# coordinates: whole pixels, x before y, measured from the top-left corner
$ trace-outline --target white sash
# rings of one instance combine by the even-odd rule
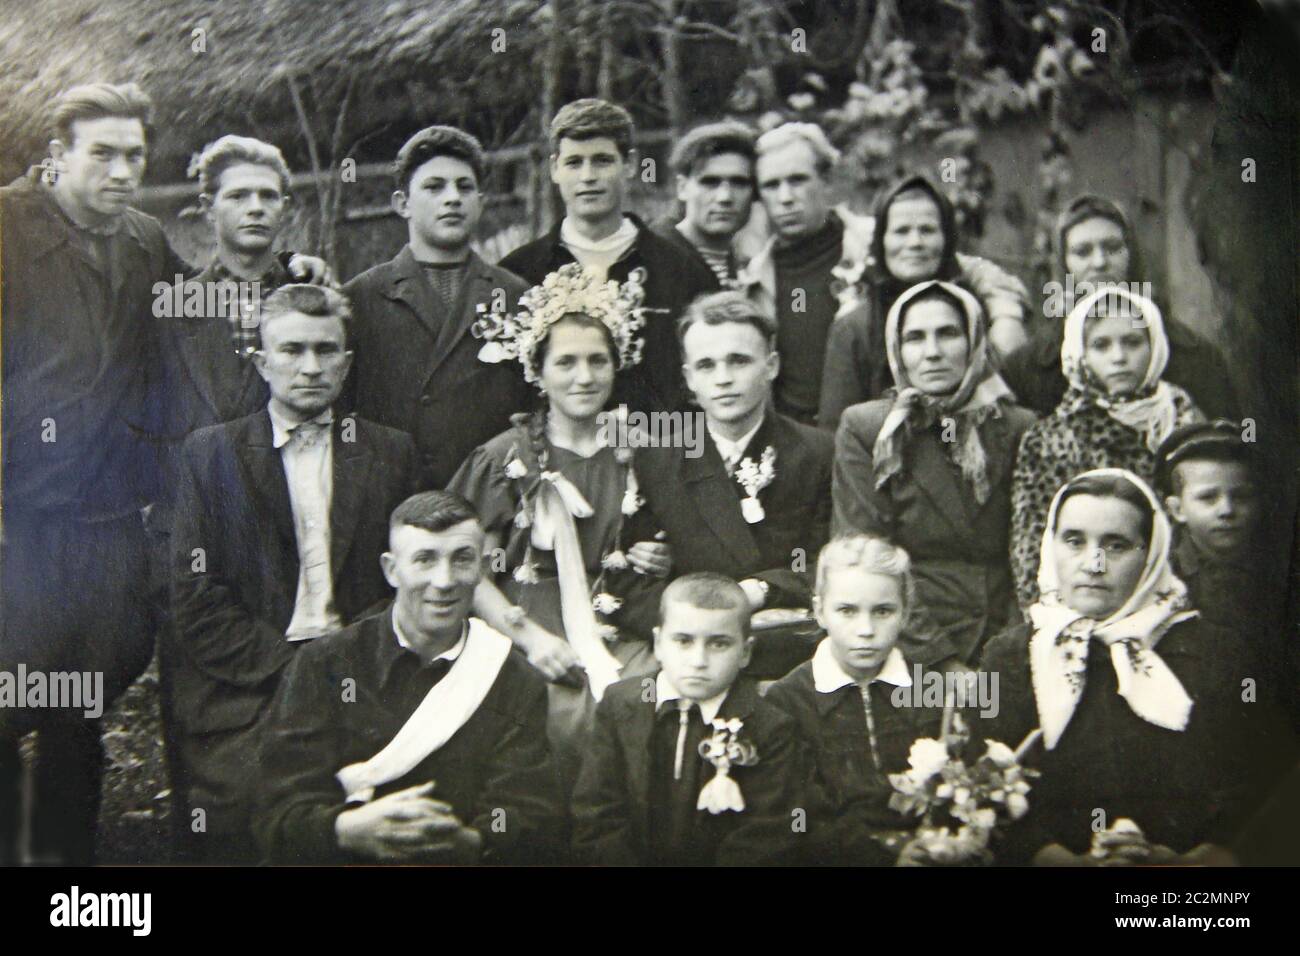
[[[349,802],[365,803],[372,799],[376,788],[401,778],[444,745],[468,720],[482,704],[513,647],[510,640],[477,618],[470,618],[465,646],[444,678],[431,688],[415,711],[383,749],[366,761],[345,766],[336,774]]]
[[[622,664],[611,654],[599,633],[574,517],[586,517],[594,512],[573,483],[558,472],[543,472],[538,494],[531,539],[535,547],[554,551],[561,602],[561,614],[566,638],[586,673],[588,690],[597,702],[601,699],[606,688],[618,680]]]

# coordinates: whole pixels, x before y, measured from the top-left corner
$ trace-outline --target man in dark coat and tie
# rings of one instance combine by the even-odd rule
[[[365,271],[344,286],[355,315],[355,359],[342,404],[375,421],[411,433],[419,450],[421,487],[444,487],[465,458],[480,445],[509,427],[509,415],[526,410],[533,397],[516,363],[486,364],[476,358],[482,344],[471,332],[481,312],[513,312],[528,284],[512,273],[483,261],[469,246],[482,212],[483,151],[475,138],[453,127],[433,126],[416,133],[400,150],[394,165],[396,185],[392,206],[408,224],[408,244],[391,260]]]
[[[334,414],[334,406],[351,359],[346,336],[347,304],[342,294],[315,286],[287,285],[268,298],[262,308],[261,347],[253,359],[271,393],[269,405],[253,415],[196,431],[183,446],[172,550],[174,645],[163,659],[171,663],[177,745],[198,858],[211,862],[249,862],[257,858],[250,830],[251,805],[260,777],[254,758],[262,720],[282,670],[303,644],[344,626],[389,596],[378,558],[385,549],[388,513],[413,490],[415,451],[410,436],[359,418]]]
[[[772,384],[780,368],[775,346],[776,323],[741,293],[729,291],[703,296],[690,305],[678,324],[686,382],[702,409],[666,447],[637,449],[635,462],[645,506],[631,521],[641,524],[628,540],[642,540],[664,531],[673,553],[674,575],[713,570],[738,580],[755,611],[811,608],[811,574],[816,555],[829,536],[832,436],[776,413],[771,406]],[[813,653],[815,637],[759,628],[750,673],[760,677],[779,677]],[[641,581],[627,597],[619,625],[648,634],[662,586]]]

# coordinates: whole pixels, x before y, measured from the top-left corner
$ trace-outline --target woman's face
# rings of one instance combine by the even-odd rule
[[[939,208],[933,199],[921,193],[905,193],[889,205],[886,215],[883,249],[886,269],[896,279],[911,283],[921,282],[937,276],[945,245]]]
[[[1143,514],[1134,504],[1119,498],[1080,494],[1068,498],[1058,511],[1053,544],[1053,555],[1061,600],[1066,606],[1094,620],[1104,620],[1125,604],[1137,586],[1146,563],[1148,546],[1143,535]]]
[[[1064,256],[1067,272],[1073,275],[1076,283],[1087,282],[1094,283],[1128,281],[1131,257],[1121,225],[1108,218],[1092,217],[1076,224],[1065,233]]]
[[[902,366],[909,382],[927,394],[939,396],[954,393],[966,374],[969,358],[969,345],[962,317],[950,302],[934,299],[927,299],[908,306],[901,321],[899,350]]]
[[[553,410],[572,420],[583,421],[593,418],[603,409],[611,394],[614,380],[615,366],[608,339],[601,329],[567,319],[562,319],[550,328],[540,371],[541,386]]]
[[[828,569],[821,591],[816,599],[817,620],[827,632],[835,659],[846,672],[860,680],[877,674],[896,643],[906,620],[906,607],[899,579],[853,567]]]
[[[1113,317],[1097,317],[1086,320],[1084,333],[1085,361],[1095,380],[1101,384],[1109,396],[1121,396],[1131,394],[1138,389],[1145,377],[1152,357],[1152,350],[1149,328],[1141,317],[1117,316]]]

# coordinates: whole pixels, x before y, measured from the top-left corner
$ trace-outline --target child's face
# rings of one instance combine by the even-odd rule
[[[654,650],[665,674],[684,698],[694,701],[708,700],[728,690],[750,658],[752,641],[744,636],[740,609],[703,609],[678,601],[669,601],[664,618],[655,631]]]
[[[1240,462],[1189,460],[1175,465],[1178,478],[1182,482],[1180,493],[1166,499],[1166,506],[1173,520],[1183,526],[1199,549],[1210,554],[1222,557],[1233,556],[1248,545],[1259,514],[1258,492],[1248,466]]]
[[[831,569],[827,572],[823,586],[814,603],[817,620],[828,633],[834,658],[847,673],[859,679],[874,677],[895,645],[905,622],[905,605],[900,582],[897,578],[851,567]]]

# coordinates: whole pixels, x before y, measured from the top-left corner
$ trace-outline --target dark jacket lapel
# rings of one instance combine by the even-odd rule
[[[352,441],[342,441],[343,420],[336,416],[332,430],[333,438],[332,455],[333,459],[330,522],[331,571],[334,579],[338,580],[352,542],[363,504],[373,457],[358,423],[353,418],[351,426],[359,431]]]
[[[678,456],[680,482],[696,504],[697,510],[714,533],[742,566],[756,567],[762,557],[748,524],[744,520],[734,480],[726,471],[717,448],[706,428],[704,436],[702,455],[695,458]]]
[[[411,248],[407,244],[392,262],[392,270],[388,284],[383,293],[388,299],[405,303],[436,341],[444,323],[439,321],[441,311],[429,283],[420,265],[415,259]],[[419,347],[412,342],[411,347]]]
[[[910,463],[910,476],[932,501],[938,511],[949,524],[963,536],[970,534],[971,517],[967,494],[961,485],[962,479],[958,471],[944,453],[937,442],[917,433],[909,443]]]
[[[264,410],[249,419],[244,439],[235,448],[246,475],[249,496],[262,516],[274,526],[285,544],[295,566],[297,561],[297,549],[288,486],[279,449],[273,448],[273,433],[269,413]]]
[[[759,699],[759,695],[756,682],[751,678],[743,675],[738,677],[721,704],[717,715],[718,719],[728,719],[735,718],[743,720],[751,715],[756,706]]]
[[[654,701],[646,702],[641,700],[639,693],[628,702],[628,710],[618,725],[618,731],[622,738],[624,752],[627,756],[628,791],[631,796],[632,810],[635,815],[631,821],[631,833],[649,835],[649,791],[652,756],[651,747],[651,738],[656,716],[656,705]]]
[[[182,362],[198,394],[209,407],[216,422],[228,417],[232,409],[237,407],[233,400],[241,397],[249,383],[234,351],[229,330],[222,319],[180,319],[171,320],[173,327],[181,330],[174,338]]]

